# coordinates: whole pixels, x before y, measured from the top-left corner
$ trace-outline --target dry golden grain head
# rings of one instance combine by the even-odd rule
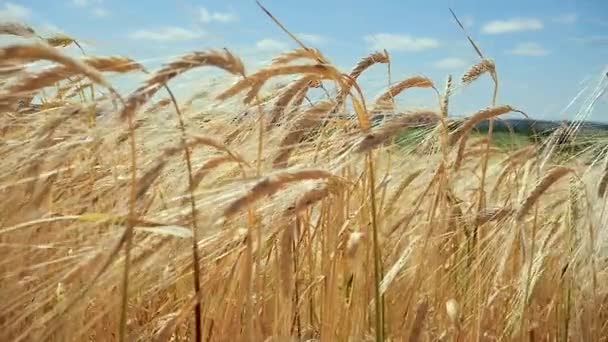
[[[0,58],[7,60],[28,61],[46,60],[55,62],[63,65],[66,69],[75,70],[77,74],[82,74],[88,77],[97,83],[112,89],[99,72],[81,61],[63,54],[51,46],[40,43],[32,43],[28,44],[16,44],[7,46],[0,48]]]
[[[177,76],[197,67],[212,66],[236,75],[244,75],[245,71],[242,61],[226,49],[222,51],[215,50],[203,51],[196,51],[178,58],[162,67],[151,75],[140,87],[130,94],[123,109],[121,110],[120,117],[124,119],[132,115],[144,104],[164,85],[169,81]]]
[[[405,79],[392,86],[386,91],[377,98],[376,102],[376,106],[380,107],[391,101],[395,97],[403,91],[407,89],[414,88],[434,88],[434,84],[428,77],[416,75]]]
[[[92,57],[87,57],[82,60],[85,63],[100,71],[105,72],[112,72],[125,73],[138,70],[143,70],[143,66],[132,59],[127,57],[121,56],[90,56]]]
[[[50,45],[54,47],[66,47],[76,42],[77,41],[73,38],[64,34],[59,33],[61,34],[56,34],[50,37],[45,38],[45,41]]]
[[[293,81],[291,84],[284,88],[282,92],[278,95],[273,108],[271,112],[269,121],[266,128],[269,129],[276,123],[279,121],[280,117],[284,112],[286,108],[291,101],[299,92],[310,87],[311,82],[316,81],[316,76],[307,76],[302,77],[297,80]]]
[[[328,100],[318,102],[312,107],[303,112],[296,121],[290,128],[288,132],[281,141],[279,146],[281,150],[273,160],[273,167],[277,168],[281,168],[286,166],[291,153],[299,141],[314,128],[318,126],[327,115],[335,106],[335,102]]]
[[[454,131],[450,135],[449,145],[452,145],[465,135],[466,135],[479,123],[485,120],[501,115],[508,113],[514,110],[511,106],[507,105],[499,105],[497,106],[489,107],[481,110],[475,113],[467,119]]]
[[[27,74],[12,85],[8,90],[9,93],[14,93],[18,94],[25,93],[51,86],[60,81],[75,75],[79,72],[78,70],[66,65],[59,65],[47,69],[37,73],[34,72]],[[136,70],[141,69],[141,65],[128,58],[119,56],[101,57],[93,56],[95,57],[87,57],[81,61],[101,72],[117,72],[124,73]]]
[[[451,94],[452,90],[452,76],[450,73],[447,78],[445,87],[444,92],[441,99],[442,99],[442,113],[444,117],[448,117],[449,98]]]
[[[306,192],[300,197],[297,200],[294,207],[293,212],[300,213],[316,203],[322,200],[330,194],[329,190],[327,185],[321,186]]]
[[[550,186],[557,182],[559,179],[574,171],[570,168],[565,166],[556,166],[549,170],[545,176],[541,180],[530,193],[520,206],[520,207],[517,213],[517,220],[523,219],[542,194],[546,192]]]
[[[29,26],[25,24],[16,22],[4,22],[0,24],[0,35],[10,35],[24,37],[28,38],[35,35],[35,30]]]
[[[224,211],[222,217],[229,218],[235,215],[240,211],[265,196],[272,195],[290,183],[308,180],[327,179],[335,177],[331,173],[324,170],[316,169],[306,169],[302,170],[281,172],[265,178],[253,186],[248,192],[231,203]]]
[[[385,51],[381,52],[374,52],[360,60],[351,71],[349,75],[355,79],[359,77],[363,72],[371,66],[377,63],[384,63],[382,64],[388,63],[389,59],[388,53]]]
[[[437,112],[430,110],[419,110],[397,115],[390,120],[386,121],[380,126],[375,129],[372,133],[365,136],[358,144],[356,151],[359,153],[363,153],[380,145],[387,141],[401,131],[405,129],[419,127],[429,127],[435,124],[440,120],[440,116]]]
[[[298,59],[309,59],[314,61],[318,63],[328,63],[326,58],[323,55],[320,50],[313,48],[298,48],[291,51],[282,54],[276,57],[272,61],[272,65],[286,64]]]
[[[342,76],[336,68],[330,65],[324,64],[315,64],[311,65],[284,65],[272,66],[261,70],[238,81],[229,88],[217,96],[217,100],[226,100],[238,94],[248,88],[253,86],[260,87],[272,77],[297,74],[308,75],[315,75],[319,78],[331,79],[343,83]]]
[[[480,62],[470,67],[465,73],[462,77],[461,80],[464,85],[469,84],[485,73],[495,73],[495,66],[494,62],[490,59],[482,59]]]
[[[205,162],[194,174],[192,180],[191,189],[193,192],[203,179],[210,171],[219,166],[225,163],[230,162],[238,162],[238,160],[235,160],[232,156],[228,155],[222,155],[210,159]]]

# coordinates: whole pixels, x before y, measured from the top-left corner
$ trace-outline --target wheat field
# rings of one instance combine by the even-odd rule
[[[599,139],[588,149],[563,157],[558,139],[564,132],[576,139],[576,124],[514,150],[492,145],[492,131],[474,135],[476,124],[509,114],[526,115],[515,103],[498,103],[499,66],[480,53],[479,63],[444,81],[413,74],[395,82],[377,97],[364,93],[356,79],[368,69],[390,67],[390,53],[382,50],[363,57],[351,70],[338,70],[319,50],[305,46],[280,54],[260,70],[246,70],[240,58],[228,50],[190,51],[154,70],[147,70],[135,60],[123,56],[67,55],[63,48],[79,42],[68,36],[41,37],[26,24],[0,23],[0,34],[21,36],[25,41],[0,47],[1,172],[0,177],[0,339],[4,341],[197,341],[608,341],[608,282],[606,188],[608,177],[606,142]],[[183,74],[199,68],[217,69],[233,79],[233,83],[220,84],[183,102],[171,90]],[[473,113],[451,113],[449,98],[480,78],[490,78],[495,86],[487,107]],[[438,97],[434,108],[409,108],[398,105],[395,98],[417,87]],[[107,78],[113,75],[145,79],[133,92],[119,92]],[[602,82],[589,98],[600,97],[607,85]],[[398,138],[409,131],[415,142],[403,143]],[[281,86],[269,86],[278,77],[289,80]],[[31,68],[37,62],[47,63],[45,68]]]

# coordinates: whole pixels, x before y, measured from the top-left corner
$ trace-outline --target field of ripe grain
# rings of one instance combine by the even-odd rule
[[[541,141],[495,147],[491,129],[484,134],[472,133],[476,124],[518,111],[516,103],[496,103],[496,90],[486,108],[454,120],[448,103],[453,89],[465,87],[480,77],[490,77],[498,87],[498,72],[492,59],[484,58],[447,83],[416,74],[396,82],[379,97],[371,98],[357,85],[357,78],[369,68],[383,68],[391,63],[387,51],[366,55],[351,71],[337,69],[316,49],[305,47],[285,52],[260,70],[245,70],[239,57],[227,50],[192,51],[167,63],[158,70],[147,70],[129,57],[93,55],[69,57],[62,48],[77,42],[68,37],[37,37],[34,30],[21,24],[1,24],[0,33],[27,37],[27,42],[0,47],[0,157],[0,339],[4,341],[374,341],[493,341],[498,340],[605,341],[608,334],[608,284],[605,141],[599,140],[573,155],[557,155],[559,131]],[[198,98],[178,102],[171,90],[181,76],[195,68],[215,68],[233,76],[234,83],[217,86]],[[414,87],[437,94],[437,106],[430,108],[399,108],[393,99]],[[117,73],[146,79],[132,93],[117,92],[107,77]],[[267,84],[280,75],[290,77],[290,83],[269,93]],[[326,92],[318,99],[306,96],[314,89]],[[405,133],[416,143],[398,143]],[[31,68],[37,62],[48,63],[45,68]]]

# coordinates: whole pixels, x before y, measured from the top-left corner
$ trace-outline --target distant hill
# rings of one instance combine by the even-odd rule
[[[560,121],[540,120],[526,119],[504,119],[502,120],[494,120],[494,131],[509,131],[509,125],[515,133],[524,134],[549,134],[561,126],[570,126],[575,124],[580,125],[579,133],[582,133],[592,131],[608,131],[608,124],[588,121],[582,122],[568,121],[566,120]],[[481,131],[488,131],[489,120],[486,121],[480,122],[475,128]]]

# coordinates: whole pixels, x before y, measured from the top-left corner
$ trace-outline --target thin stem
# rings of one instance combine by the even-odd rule
[[[167,85],[165,83],[164,87],[168,93],[175,108],[178,118],[181,134],[182,134],[181,138],[184,149],[184,157],[186,162],[188,175],[189,187],[189,197],[191,209],[191,213],[192,245],[193,273],[193,285],[195,295],[201,294],[200,275],[200,260],[198,252],[198,234],[196,208],[193,185],[193,176],[190,150],[187,145],[186,138],[185,123],[184,125],[183,116],[180,110],[174,95]],[[197,342],[202,341],[202,320],[201,313],[202,309],[201,300],[202,296],[199,295],[199,299],[194,307],[195,323],[195,337]]]
[[[369,183],[371,206],[373,241],[374,274],[374,285],[376,324],[376,341],[384,341],[384,316],[383,299],[380,293],[381,272],[380,267],[381,260],[380,259],[380,253],[378,239],[378,234],[377,215],[375,195],[375,183],[374,168],[372,156],[372,152],[370,151],[367,156],[368,160],[368,169]]]
[[[126,328],[128,309],[128,290],[131,252],[133,229],[137,216],[135,207],[136,199],[137,176],[136,149],[135,132],[133,118],[130,114],[128,120],[130,140],[131,168],[131,175],[130,179],[131,183],[129,202],[129,211],[126,230],[124,238],[125,248],[125,262],[122,281],[122,291],[121,310],[119,332],[119,341],[124,342],[126,339]]]

